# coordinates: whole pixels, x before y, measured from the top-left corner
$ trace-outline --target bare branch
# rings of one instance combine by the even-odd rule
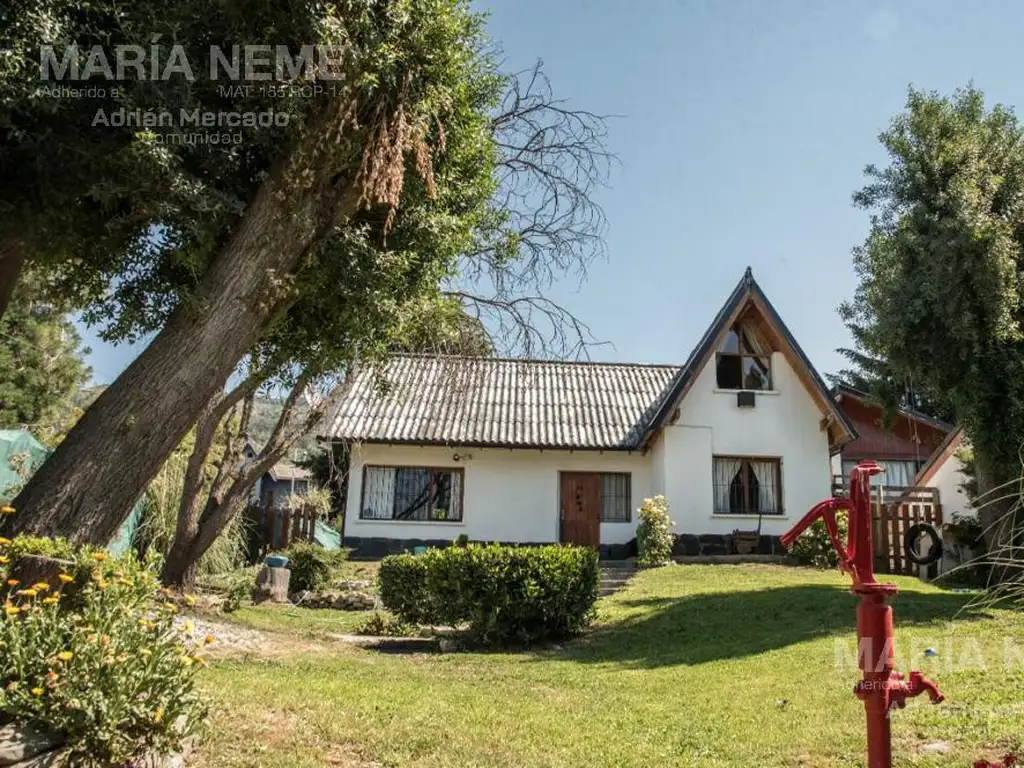
[[[592,260],[607,256],[605,215],[594,195],[606,184],[616,157],[607,149],[607,116],[568,107],[567,102],[555,98],[540,60],[532,69],[510,75],[504,99],[492,120],[492,128],[501,157],[498,170],[498,190],[493,205],[499,223],[482,234],[476,248],[465,254],[460,272],[462,285],[468,285],[478,308],[502,308],[505,319],[493,333],[497,338],[516,343],[530,341],[549,354],[572,354],[593,343],[577,319],[542,294],[557,279],[573,274],[581,283]],[[535,333],[508,333],[511,325],[523,330],[522,301],[541,307],[546,321],[561,325],[560,330]]]

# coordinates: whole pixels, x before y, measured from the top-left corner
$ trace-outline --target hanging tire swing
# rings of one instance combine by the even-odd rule
[[[926,523],[917,523],[908,529],[904,538],[904,550],[907,558],[913,563],[920,566],[927,566],[936,562],[942,557],[943,549],[941,537],[935,527]],[[922,538],[929,539],[929,546],[922,550],[919,545]]]

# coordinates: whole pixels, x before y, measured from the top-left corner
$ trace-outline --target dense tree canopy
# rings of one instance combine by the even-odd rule
[[[860,283],[853,300],[843,307],[844,317],[855,326],[863,351],[884,360],[899,379],[909,379],[939,399],[965,428],[974,447],[979,490],[983,494],[1021,475],[1021,442],[1024,437],[1024,339],[1021,277],[1024,266],[1024,133],[1012,110],[1001,106],[986,107],[982,93],[971,86],[948,96],[911,90],[906,108],[880,137],[891,161],[887,168],[867,167],[868,184],[854,198],[859,205],[872,213],[872,229],[865,243],[854,254]],[[1005,505],[994,504],[983,512],[988,520]]]
[[[50,442],[65,426],[73,410],[72,395],[89,379],[90,371],[83,361],[79,337],[68,317],[52,304],[38,299],[39,280],[33,278],[23,280],[13,298],[8,311],[0,320],[0,428],[26,427],[46,442]]]

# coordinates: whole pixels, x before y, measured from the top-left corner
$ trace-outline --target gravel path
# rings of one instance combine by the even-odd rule
[[[214,638],[214,643],[208,646],[211,650],[232,649],[244,651],[256,651],[266,647],[268,640],[265,634],[257,630],[240,627],[227,623],[216,622],[194,616],[177,616],[174,623],[183,630],[188,621],[192,623],[192,628],[190,632],[184,632],[185,636],[190,638],[195,645],[204,646],[206,637],[211,634]]]

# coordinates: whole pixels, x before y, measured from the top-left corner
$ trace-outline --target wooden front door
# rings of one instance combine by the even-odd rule
[[[561,514],[560,519],[561,541],[586,546],[597,548],[600,541],[600,494],[601,486],[600,475],[596,473],[565,472],[561,474]]]

